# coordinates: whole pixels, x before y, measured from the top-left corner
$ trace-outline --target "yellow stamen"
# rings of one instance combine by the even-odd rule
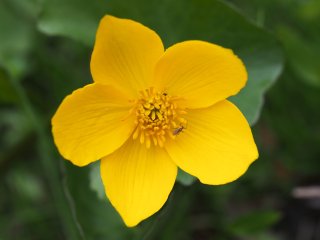
[[[135,131],[134,130],[133,139],[137,139],[139,135],[139,127],[137,127]]]
[[[141,144],[144,143],[144,139],[145,135],[144,137],[144,132],[141,132],[140,138],[140,142]]]
[[[179,104],[177,104],[178,97],[174,97],[170,96],[166,93],[158,92],[153,88],[150,88],[140,92],[140,98],[136,102],[134,107],[137,118],[135,122],[137,126],[133,134],[133,139],[138,139],[138,136],[141,144],[145,144],[148,149],[149,147],[150,149],[152,142],[154,146],[158,146],[163,147],[167,137],[173,139],[176,137],[173,133],[175,129],[182,125],[186,125],[187,121],[181,116],[187,113],[184,108],[179,107]]]

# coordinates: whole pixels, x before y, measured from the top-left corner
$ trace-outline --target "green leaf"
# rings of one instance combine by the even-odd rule
[[[1,109],[0,112],[0,127],[1,131],[0,142],[0,155],[6,151],[2,150],[8,147],[8,148],[15,145],[20,141],[27,135],[29,134],[32,128],[31,129],[31,124],[29,120],[25,114],[22,111],[14,109]]]
[[[44,197],[44,189],[42,184],[43,184],[37,176],[32,174],[28,169],[23,168],[19,167],[21,168],[16,168],[15,171],[11,171],[8,175],[6,180],[7,180],[9,186],[16,191],[16,193],[17,197],[34,201],[38,201],[42,198]]]
[[[181,183],[181,184],[185,186],[189,186],[190,185],[196,181],[196,178],[180,169],[179,169],[177,177],[177,181]]]
[[[16,155],[25,149],[25,146],[29,146],[30,141],[34,140],[32,138],[32,129],[31,124],[29,120],[25,114],[19,110],[15,109],[0,109],[0,129],[1,133],[0,138],[0,166],[8,162],[12,161]]]
[[[270,227],[276,223],[280,219],[281,215],[279,212],[270,210],[268,211],[257,211],[241,216],[233,221],[229,227],[230,231],[236,235],[253,235],[265,231]]]
[[[315,43],[309,42],[306,40],[295,31],[289,27],[285,26],[279,26],[277,30],[278,35],[283,43],[288,57],[288,60],[294,71],[306,82],[316,87],[320,87],[320,62],[314,60],[318,58],[320,52],[320,48],[318,42]]]
[[[79,41],[91,47],[93,46],[95,33],[100,19],[104,14],[111,14],[119,17],[128,18],[138,21],[155,30],[161,37],[166,47],[181,41],[193,39],[206,40],[234,50],[244,61],[249,73],[249,80],[245,89],[240,94],[230,99],[242,110],[249,122],[253,124],[257,121],[263,102],[263,95],[281,73],[283,62],[282,53],[278,43],[270,34],[255,26],[238,13],[220,1],[210,0],[165,0],[160,3],[155,0],[144,0],[126,1],[112,0],[106,1],[94,0],[89,3],[84,0],[46,0],[44,6],[38,26],[41,31],[47,34],[65,36]]]
[[[17,95],[10,82],[9,76],[8,76],[7,72],[0,68],[0,103],[13,103],[17,102]]]
[[[0,37],[1,41],[0,48],[0,66],[4,67],[8,71],[9,75],[13,77],[18,78],[27,70],[28,62],[27,55],[32,45],[33,38],[34,32],[34,28],[25,16],[21,16],[19,12],[11,4],[14,2],[6,1],[0,1]]]
[[[66,162],[66,169],[67,173],[65,176],[67,185],[64,187],[68,188],[71,194],[78,224],[83,230],[85,236],[87,240],[112,239],[132,239],[136,232],[135,230],[126,227],[119,215],[111,204],[107,199],[103,201],[97,197],[97,195],[93,194],[89,183],[89,168],[76,168],[72,165]]]
[[[100,170],[100,161],[98,161],[96,162],[91,164],[90,167],[89,177],[90,183],[90,188],[97,193],[98,198],[102,200],[106,200],[105,190],[101,179]]]
[[[320,27],[320,1],[316,0],[301,1],[299,0],[284,1],[272,0],[258,0],[260,1],[244,0],[240,1],[234,0],[225,0],[231,3],[253,21],[259,22],[269,29],[274,32],[284,47],[288,65],[294,73],[298,76],[300,80],[314,87],[320,87],[320,66],[319,61],[313,61],[317,59],[320,53],[320,49],[319,45],[320,37],[319,31]],[[281,13],[286,12],[285,17]]]
[[[99,20],[104,14],[106,7],[107,1],[103,1],[95,0],[89,2],[84,0],[76,1],[78,0],[69,0],[65,1],[61,0],[45,0],[44,3],[43,10],[38,26],[39,30],[49,35],[56,35],[69,37],[73,39],[78,40],[88,45],[92,45],[95,36],[95,32],[98,25]]]

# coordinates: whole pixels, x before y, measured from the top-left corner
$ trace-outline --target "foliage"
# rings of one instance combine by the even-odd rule
[[[290,237],[293,230],[286,224],[287,208],[291,203],[290,191],[298,184],[318,181],[319,160],[319,105],[320,67],[317,58],[319,54],[319,30],[320,5],[317,0],[297,1],[271,1],[165,0],[161,1],[149,0],[120,1],[48,0],[2,0],[0,4],[0,163],[1,178],[0,195],[0,239],[279,239],[279,235]],[[238,95],[230,99],[244,112],[250,124],[255,125],[254,131],[260,150],[260,159],[251,166],[247,174],[236,182],[223,186],[202,186],[192,177],[181,171],[176,185],[168,202],[160,212],[134,229],[125,228],[119,217],[106,198],[102,190],[98,162],[86,168],[78,168],[61,159],[55,149],[50,132],[50,119],[61,100],[75,89],[91,82],[89,66],[94,37],[99,20],[105,14],[134,19],[157,31],[167,47],[177,42],[190,39],[206,40],[233,49],[244,61],[249,71],[249,80],[246,88]],[[287,64],[279,80],[269,91],[263,109],[264,95],[276,81],[283,69],[284,59]],[[257,124],[262,109],[261,119]]]

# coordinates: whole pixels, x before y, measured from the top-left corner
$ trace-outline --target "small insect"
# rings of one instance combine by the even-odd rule
[[[186,128],[184,126],[180,126],[180,127],[174,129],[172,133],[173,133],[174,136],[178,135]]]

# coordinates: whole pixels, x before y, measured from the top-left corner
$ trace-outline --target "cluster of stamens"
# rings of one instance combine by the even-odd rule
[[[167,137],[174,139],[186,125],[186,121],[181,115],[187,114],[184,110],[177,105],[178,98],[173,96],[169,96],[164,92],[157,92],[154,88],[150,88],[140,92],[140,97],[137,102],[135,106],[136,122],[136,128],[133,134],[133,139],[139,139],[140,143],[144,144],[145,142],[147,148],[150,148],[151,142],[156,146],[163,147]]]

